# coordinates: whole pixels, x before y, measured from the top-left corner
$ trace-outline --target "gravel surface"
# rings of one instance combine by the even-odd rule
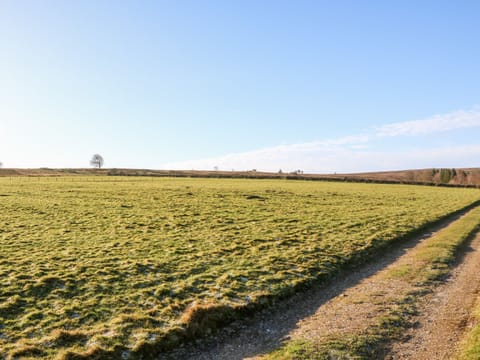
[[[433,294],[425,298],[421,306],[420,315],[417,319],[417,326],[409,332],[409,341],[394,344],[390,353],[386,359],[390,360],[397,359],[435,360],[451,359],[457,348],[457,344],[469,323],[470,314],[480,291],[480,234],[477,234],[474,240],[470,243],[461,259],[460,264],[452,271],[452,275],[445,284],[440,285]]]

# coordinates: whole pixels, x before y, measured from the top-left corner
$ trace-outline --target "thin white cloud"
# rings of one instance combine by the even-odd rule
[[[480,127],[480,109],[476,108],[470,110],[461,110],[445,114],[437,115],[426,119],[403,122],[388,124],[376,129],[376,135],[380,137],[387,137],[421,135],[437,132],[447,131],[464,128],[476,127]]]
[[[289,171],[301,169],[307,172],[329,173],[334,172],[353,172],[387,170],[410,168],[447,167],[476,166],[480,157],[480,145],[473,145],[451,146],[443,148],[428,148],[423,141],[422,146],[415,150],[392,149],[387,144],[384,148],[389,150],[382,150],[378,145],[392,137],[425,135],[465,128],[480,127],[480,109],[476,108],[472,110],[462,110],[441,115],[437,115],[427,119],[389,124],[375,129],[369,133],[347,136],[335,139],[277,146],[212,158],[164,164],[163,168],[170,169],[200,169],[209,170],[217,167],[223,170],[244,170],[255,169],[269,171]]]
[[[455,146],[439,147],[427,149],[419,148],[406,151],[353,150],[344,148],[324,148],[318,151],[281,153],[275,152],[253,152],[236,154],[215,158],[171,164],[167,164],[164,168],[175,169],[201,169],[212,170],[216,166],[222,170],[246,170],[255,169],[275,172],[279,170],[290,171],[301,169],[307,172],[320,173],[342,173],[406,169],[410,168],[473,167],[477,165],[480,158],[480,145],[466,145],[462,146]]]

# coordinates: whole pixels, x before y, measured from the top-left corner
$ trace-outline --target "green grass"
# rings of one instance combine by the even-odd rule
[[[475,360],[480,359],[480,297],[479,297],[475,306],[470,316],[470,321],[472,322],[472,326],[466,332],[463,339],[460,343],[459,349],[457,354],[456,359],[461,360]]]
[[[480,327],[479,322],[480,316],[479,312],[480,310],[480,306],[477,305],[474,316],[475,324],[468,332],[465,338],[461,343],[458,356],[456,358],[459,360],[475,360],[480,359]]]
[[[389,344],[393,341],[402,339],[406,330],[413,325],[412,320],[417,313],[417,308],[416,304],[419,298],[431,292],[434,286],[438,284],[450,271],[450,266],[454,260],[458,248],[477,232],[480,225],[480,206],[471,211],[465,216],[417,246],[404,260],[380,275],[385,279],[392,279],[398,277],[409,283],[404,293],[398,293],[382,305],[388,309],[376,315],[367,331],[362,333],[342,334],[340,338],[335,337],[316,341],[305,341],[299,340],[287,342],[283,347],[261,358],[267,360],[301,360],[305,359],[326,360],[334,358],[339,359],[354,359],[363,360],[383,358]],[[480,350],[479,346],[480,332],[480,326],[472,330],[465,344],[461,359],[480,359]],[[480,306],[476,315],[480,315]]]
[[[108,178],[26,178],[0,179],[0,357],[10,355],[49,358],[79,358],[98,355],[129,358],[141,354],[145,357],[176,343],[184,336],[197,336],[210,330],[223,321],[292,293],[298,288],[329,277],[341,268],[363,261],[393,241],[480,199],[478,190],[470,189],[271,180]]]

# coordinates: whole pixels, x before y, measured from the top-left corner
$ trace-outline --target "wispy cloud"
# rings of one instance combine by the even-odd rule
[[[437,115],[426,119],[394,123],[383,126],[376,129],[376,135],[382,137],[386,137],[410,135],[420,135],[453,130],[457,129],[475,127],[480,127],[480,108],[475,108],[471,110],[461,110],[445,114]]]
[[[212,169],[216,167],[226,170],[234,169],[239,170],[257,169],[269,171],[302,169],[309,172],[353,172],[400,169],[404,168],[474,166],[480,157],[480,145],[473,145],[451,146],[443,148],[430,148],[423,143],[421,147],[407,150],[393,149],[387,144],[383,151],[379,143],[393,137],[429,135],[435,133],[475,127],[480,127],[480,108],[474,108],[470,110],[462,110],[440,115],[436,115],[426,119],[388,124],[358,135],[350,135],[334,139],[329,139],[296,144],[282,145],[240,153],[236,153],[212,158],[164,164],[163,168],[180,169]]]

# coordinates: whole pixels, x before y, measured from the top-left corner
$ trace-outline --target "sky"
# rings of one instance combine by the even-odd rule
[[[93,153],[102,154],[107,168],[199,169],[287,171],[300,170],[317,173],[353,172],[440,167],[480,167],[480,42],[480,1],[393,1],[221,0],[129,1],[0,0],[0,160],[4,167],[88,167]]]

